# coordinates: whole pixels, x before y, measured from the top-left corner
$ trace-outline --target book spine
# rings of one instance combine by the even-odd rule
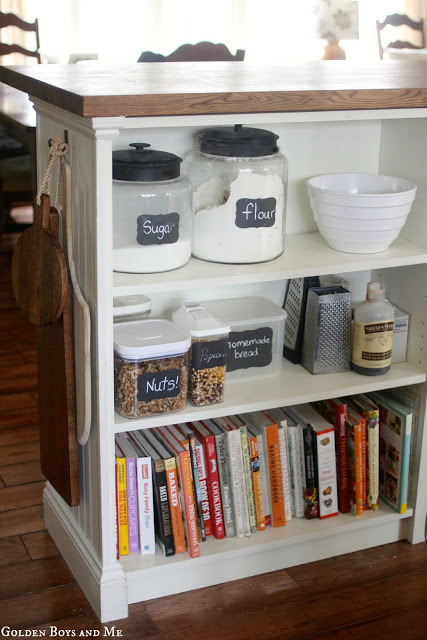
[[[264,450],[264,444],[262,435],[257,435],[258,452],[259,456],[260,468],[262,491],[264,506],[265,520],[265,524],[267,525],[271,524],[271,512],[270,489],[269,481],[268,476],[268,462],[267,462]]]
[[[118,493],[118,471],[117,458],[115,458],[115,493],[116,515],[116,559],[119,559],[120,555],[119,532],[119,516]]]
[[[350,484],[350,502],[351,512],[355,515],[361,515],[363,512],[363,462],[362,453],[363,447],[362,432],[362,428],[361,424],[349,424],[348,441],[349,472]]]
[[[128,528],[129,542],[129,552],[135,552],[139,551],[139,534],[138,511],[137,488],[136,465],[136,457],[128,457],[126,461],[127,493]]]
[[[285,517],[287,523],[292,519],[292,497],[290,483],[290,475],[288,453],[288,443],[287,428],[286,424],[278,425],[279,431],[279,442],[281,462],[281,466],[283,487],[285,511]]]
[[[265,519],[264,504],[262,488],[260,468],[258,445],[257,437],[253,437],[249,439],[252,480],[254,496],[255,510],[256,514],[257,530],[261,531],[266,528]]]
[[[197,443],[194,434],[189,434],[188,437],[190,457],[196,505],[198,519],[198,523],[201,541],[205,541],[206,537],[205,524],[203,511],[201,490],[198,467],[196,449]]]
[[[336,441],[337,463],[338,487],[338,507],[340,512],[347,513],[350,511],[350,491],[349,468],[347,434],[347,418],[345,406],[338,406],[335,415],[335,427]]]
[[[203,444],[196,444],[196,454],[201,494],[201,498],[203,517],[206,537],[213,534],[212,523],[210,512],[209,498],[207,485],[208,483],[206,465]]]
[[[305,477],[304,488],[305,512],[305,517],[308,519],[312,519],[319,516],[319,512],[318,489],[315,468],[314,435],[312,426],[305,426],[302,430],[302,437],[303,441]]]
[[[257,524],[255,506],[253,487],[252,483],[251,462],[247,428],[247,427],[243,425],[239,427],[242,447],[243,465],[245,480],[245,484],[248,508],[249,522],[251,533],[255,533],[257,530]]]
[[[240,432],[238,428],[232,431],[235,441],[237,469],[240,492],[241,500],[241,506],[243,521],[244,536],[250,536],[251,532],[249,518],[249,512],[246,491],[245,475],[244,471],[243,456]]]
[[[127,503],[126,480],[126,459],[123,457],[117,457],[118,483],[118,495],[119,517],[119,536],[120,554],[121,556],[129,554],[129,543],[128,524]]]
[[[407,509],[409,474],[410,453],[411,445],[412,419],[412,415],[408,415],[406,418],[405,431],[402,438],[403,451],[401,467],[400,497],[399,503],[400,501],[399,512],[402,514],[406,513]]]
[[[272,526],[277,527],[283,526],[286,522],[285,517],[282,480],[278,430],[277,424],[272,424],[265,427],[265,431],[269,472],[271,506],[272,510],[271,514]]]
[[[366,424],[366,420],[363,421],[362,430],[363,431],[362,436],[363,443],[362,450],[362,484],[363,506],[364,512],[367,508],[367,464],[368,458],[367,443]]]
[[[305,514],[305,507],[303,493],[303,481],[302,458],[300,448],[300,443],[299,428],[296,426],[288,427],[288,445],[290,465],[291,477],[292,503],[293,509],[292,515],[297,518],[303,518]]]
[[[218,468],[219,479],[220,483],[223,514],[225,533],[226,537],[232,537],[236,535],[231,481],[227,456],[226,433],[222,433],[215,436],[215,440]]]
[[[168,490],[168,494],[173,536],[175,549],[176,554],[182,553],[186,551],[184,529],[181,512],[178,481],[175,458],[171,458],[165,459],[165,471]]]
[[[243,519],[242,502],[237,462],[237,452],[235,440],[234,431],[231,430],[226,432],[227,448],[232,489],[232,497],[234,510],[236,534],[238,538],[244,537],[244,526]]]
[[[330,518],[338,515],[337,479],[336,466],[335,433],[333,425],[331,428],[313,433],[313,448],[315,455],[315,467],[317,475],[316,482],[318,491],[319,503],[319,513],[320,519]]]
[[[189,451],[185,451],[179,454],[182,486],[185,511],[185,521],[187,532],[187,543],[189,555],[193,558],[200,556],[199,540],[198,531],[196,506],[194,499],[194,494],[191,469],[190,456]]]
[[[208,478],[208,484],[207,484],[211,514],[213,535],[219,539],[224,538],[225,534],[222,512],[221,496],[215,448],[214,435],[204,437],[204,450],[205,454]]]
[[[151,458],[147,457],[137,458],[137,473],[139,524],[140,544],[141,554],[155,554],[154,516],[153,495],[152,468],[152,463]]]
[[[366,426],[367,452],[367,469],[366,473],[367,493],[367,508],[370,510],[377,510],[379,507],[379,414],[377,410],[374,410],[365,412]]]
[[[156,531],[159,544],[163,550],[165,556],[171,556],[175,554],[175,549],[174,544],[170,510],[169,505],[165,467],[164,460],[156,460],[154,463],[154,498],[157,515],[155,519]]]

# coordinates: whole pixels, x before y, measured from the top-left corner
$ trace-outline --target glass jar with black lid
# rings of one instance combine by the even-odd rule
[[[204,129],[197,134],[198,148],[190,151],[184,158],[184,169],[192,184],[193,192],[193,255],[204,260],[228,263],[253,263],[271,260],[282,254],[284,247],[287,182],[287,159],[279,150],[277,145],[278,135],[267,130],[236,125],[232,127],[215,127]]]
[[[181,158],[171,153],[149,149],[150,145],[145,143],[132,143],[129,149],[113,151],[113,270],[122,272],[149,273],[166,271],[178,268],[186,264],[191,256],[192,216],[191,205],[191,186],[187,179],[180,171]]]

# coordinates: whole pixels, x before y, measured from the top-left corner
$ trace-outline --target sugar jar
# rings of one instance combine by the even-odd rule
[[[113,151],[113,270],[122,272],[151,273],[171,270],[186,265],[191,255],[192,214],[191,207],[191,187],[187,178],[180,173],[181,158],[171,153],[149,149],[150,145],[145,143],[131,143],[131,149]]]
[[[204,260],[228,263],[253,263],[266,261],[276,258],[283,252],[284,246],[287,181],[287,159],[277,148],[278,135],[267,130],[236,125],[232,127],[217,127],[204,129],[198,133],[199,148],[189,151],[184,158],[185,171],[192,183],[193,191],[193,255]]]

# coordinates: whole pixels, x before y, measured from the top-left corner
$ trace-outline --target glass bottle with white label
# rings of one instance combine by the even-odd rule
[[[367,286],[366,300],[357,306],[354,312],[354,329],[352,355],[352,367],[356,372],[366,375],[383,375],[390,369],[391,363],[394,322],[394,308],[385,298],[385,287],[383,283],[377,282],[370,282]]]
[[[287,159],[277,148],[278,135],[267,130],[236,125],[232,127],[219,127],[202,130],[198,134],[199,147],[187,153],[184,157],[183,167],[193,186],[193,255],[204,260],[228,263],[253,263],[271,260],[281,255],[284,249],[287,178]]]
[[[180,173],[181,158],[171,153],[149,149],[149,143],[131,143],[131,149],[113,151],[113,270],[122,272],[145,273],[161,272],[179,268],[187,263],[191,255],[192,217],[191,202],[191,185],[185,176]]]

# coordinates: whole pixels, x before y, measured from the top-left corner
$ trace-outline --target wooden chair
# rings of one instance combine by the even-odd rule
[[[33,205],[32,173],[31,162],[28,146],[9,136],[4,127],[0,127],[0,237],[5,232],[19,232],[30,226],[26,224],[21,224],[12,220],[10,213],[13,207]],[[39,32],[37,19],[33,22],[28,22],[13,14],[0,12],[0,56],[7,56],[14,53],[18,53],[30,58],[35,58],[37,63],[41,63]],[[24,32],[34,32],[34,49],[27,48],[18,43],[12,44],[3,42],[3,28],[14,27]]]
[[[416,22],[404,14],[396,14],[387,15],[385,19],[381,22],[377,20],[376,25],[380,59],[383,59],[384,49],[389,48],[393,48],[402,49],[406,48],[415,49],[419,49],[424,48],[425,44],[423,18]],[[381,32],[386,26],[399,27],[405,26],[410,28],[419,33],[418,44],[414,44],[407,41],[397,40],[389,42],[387,45],[383,45]]]
[[[207,41],[203,41],[196,44],[183,44],[170,54],[166,56],[148,51],[144,51],[139,57],[138,62],[180,62],[203,61],[244,61],[245,51],[239,48],[234,56],[225,45],[221,43],[215,44]]]

